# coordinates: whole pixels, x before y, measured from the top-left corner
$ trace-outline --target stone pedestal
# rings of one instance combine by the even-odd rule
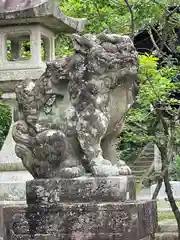
[[[1,101],[5,104],[9,105],[11,109],[12,115],[12,120],[8,135],[7,136],[0,152],[0,201],[25,201],[25,187],[26,181],[34,179],[31,175],[24,167],[21,160],[16,156],[15,149],[15,142],[13,141],[12,134],[12,130],[14,123],[14,110],[16,106],[15,98],[15,94],[10,94],[6,93],[1,96],[3,100]]]
[[[155,232],[156,224],[156,203],[153,201],[135,201],[135,187],[133,177],[122,176],[120,177],[94,178],[92,177],[72,179],[35,180],[27,182],[27,200],[28,206],[12,208],[4,208],[5,230],[5,240],[29,240],[33,239],[38,240],[87,240],[117,240],[139,240],[150,235]]]

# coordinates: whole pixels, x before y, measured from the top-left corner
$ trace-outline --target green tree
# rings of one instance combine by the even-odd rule
[[[10,108],[6,105],[2,104],[0,104],[0,149],[2,148],[4,141],[8,133],[11,122],[11,112]]]
[[[101,0],[81,1],[71,0],[61,1],[61,2],[60,7],[65,14],[75,17],[84,17],[88,19],[88,23],[84,32],[98,33],[104,30],[107,30],[114,33],[128,34],[132,36],[132,38],[137,34],[146,29],[148,30],[150,37],[154,44],[154,50],[158,51],[158,56],[163,59],[163,64],[171,64],[173,56],[168,56],[163,51],[164,46],[172,52],[175,52],[177,37],[174,30],[180,23],[180,19],[177,10],[176,4],[178,4],[180,0],[162,0],[158,1],[154,0],[106,0],[108,1]],[[122,151],[123,157],[128,158],[129,154],[128,147],[131,153],[132,151],[132,147],[136,150],[141,150],[144,145],[150,140],[148,136],[139,134],[133,135],[131,134],[136,130],[130,125],[126,124],[122,140],[122,146],[126,149]],[[60,36],[57,41],[57,51],[58,55],[71,54],[72,52],[72,46],[69,39],[62,36]],[[157,43],[153,36],[152,30],[155,30],[158,36]],[[170,5],[176,6],[172,11],[168,10]],[[141,111],[141,107],[137,109]],[[141,117],[139,111],[139,117]],[[132,155],[134,158],[134,153]],[[137,118],[138,123],[138,115]]]
[[[97,33],[106,30],[117,33],[118,32],[127,34],[132,32],[132,28],[133,26],[133,31],[137,31],[147,26],[147,25],[156,23],[161,20],[164,10],[167,5],[172,2],[166,0],[157,2],[148,0],[105,0],[93,0],[89,1],[79,0],[80,1],[72,0],[65,0],[61,2],[61,8],[64,13],[70,16],[83,18],[81,17],[88,18],[88,23],[85,31]],[[178,3],[178,1],[173,1],[176,2]]]
[[[140,61],[140,73],[139,75],[141,80],[140,85],[140,90],[137,99],[137,108],[130,110],[128,117],[127,115],[128,124],[134,128],[136,132],[139,136],[143,135],[152,141],[156,144],[160,152],[162,163],[162,167],[161,171],[157,177],[158,183],[156,190],[153,197],[156,198],[163,181],[164,181],[166,191],[172,210],[173,211],[178,224],[179,238],[180,240],[180,213],[175,201],[173,195],[170,183],[169,166],[172,162],[174,158],[174,153],[176,150],[176,146],[178,141],[179,135],[178,131],[179,127],[180,111],[180,101],[176,99],[169,97],[170,93],[179,91],[179,82],[172,82],[172,79],[176,78],[177,74],[180,70],[180,66],[165,66],[159,69],[158,66],[158,58],[151,56],[147,56],[143,55],[139,57]]]
[[[111,0],[85,0],[87,1],[81,0],[78,1],[74,0],[62,0],[60,3],[60,7],[63,12],[67,15],[78,18],[86,18],[88,22],[85,29],[85,32],[95,33],[99,33],[103,31],[107,31],[113,33],[117,33],[131,35],[133,39],[135,35],[139,33],[145,29],[149,29],[149,34],[153,37],[151,33],[151,29],[154,29],[158,35],[160,44],[161,51],[164,46],[168,47],[168,41],[171,45],[175,41],[176,37],[174,33],[174,28],[179,26],[179,16],[180,15],[176,14],[177,10],[169,11],[168,7],[171,5],[175,6],[179,4],[179,0]],[[69,41],[61,35],[57,40],[57,49],[58,49],[65,44],[65,54],[69,48],[70,49]],[[56,51],[61,53],[62,56],[64,47],[63,46],[61,50]],[[61,45],[59,43],[61,37]],[[70,53],[73,51],[68,51]]]

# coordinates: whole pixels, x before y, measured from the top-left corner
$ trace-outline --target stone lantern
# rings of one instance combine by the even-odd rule
[[[70,34],[74,32],[81,32],[87,20],[83,19],[75,19],[64,15],[59,8],[59,0],[0,0],[0,88],[3,92],[1,100],[9,105],[12,109],[13,114],[16,104],[14,90],[16,85],[21,81],[28,78],[35,80],[41,76],[45,69],[46,65],[45,61],[51,61],[55,59],[55,39],[57,34],[62,33]],[[20,159],[17,158],[15,153],[13,140],[11,134],[14,119],[12,119],[12,124],[10,128],[9,133],[6,139],[3,147],[0,153],[0,202],[3,198],[2,194],[5,193],[8,200],[12,198],[16,200],[23,199],[25,188],[25,181],[31,179],[32,177],[23,167]],[[11,192],[11,196],[9,199],[9,192]]]

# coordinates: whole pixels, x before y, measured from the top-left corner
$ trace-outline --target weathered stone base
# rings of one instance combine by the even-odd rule
[[[139,240],[155,232],[156,224],[156,202],[152,201],[137,201],[132,199],[135,198],[133,177],[122,176],[120,177],[94,178],[92,177],[72,179],[33,180],[27,183],[27,200],[28,206],[12,208],[4,208],[5,230],[5,240]]]
[[[26,187],[26,192],[27,204],[35,204],[41,206],[55,206],[60,203],[65,202],[79,203],[80,202],[89,202],[93,201],[98,202],[109,202],[131,200],[136,200],[136,193],[134,177],[132,176],[104,177],[98,177],[96,178],[88,176],[83,177],[76,178],[70,179],[38,179],[27,182]]]
[[[13,207],[11,206],[15,207],[16,205],[21,206],[19,205],[23,206],[25,205],[25,201],[0,201],[0,240],[1,240],[1,236],[2,238],[2,240],[3,240],[4,232],[4,218],[3,209],[6,205],[6,208],[11,207],[9,206]]]
[[[152,201],[145,202],[133,201],[135,202],[113,203],[93,203],[65,204],[61,204],[55,208],[46,208],[36,209],[35,206],[30,206],[22,209],[4,208],[6,236],[5,240],[27,240],[36,239],[47,240],[70,240],[68,239],[77,240],[121,240],[139,240],[151,234],[155,231],[156,223],[156,203]],[[14,220],[12,221],[8,221],[7,217]]]

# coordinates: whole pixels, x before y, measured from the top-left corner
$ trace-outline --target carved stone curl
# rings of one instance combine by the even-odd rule
[[[116,139],[123,129],[124,119],[127,112],[134,102],[138,87],[137,73],[138,71],[138,56],[132,42],[128,36],[124,36],[109,34],[101,34],[97,36],[88,34],[82,36],[73,35],[73,39],[75,51],[75,56],[65,57],[53,62],[47,63],[47,68],[45,72],[39,79],[34,82],[29,80],[24,81],[17,87],[16,91],[19,110],[19,119],[16,123],[13,130],[13,137],[16,143],[16,155],[22,159],[24,165],[35,178],[48,178],[63,177],[67,178],[78,177],[90,173],[94,176],[114,176],[131,174],[130,168],[122,161],[117,161],[115,147]]]

